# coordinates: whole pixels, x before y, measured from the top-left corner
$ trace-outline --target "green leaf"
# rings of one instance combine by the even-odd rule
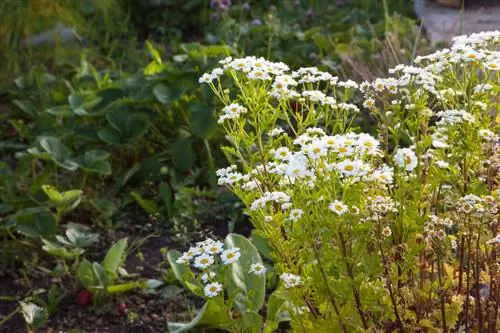
[[[100,173],[106,175],[111,174],[111,167],[110,163],[106,160],[109,158],[110,154],[103,150],[97,149],[85,152],[85,154],[74,159],[75,162],[84,170],[89,172],[93,172]]]
[[[196,316],[191,322],[187,323],[168,323],[168,333],[178,333],[191,331],[194,328],[214,328],[223,329],[228,326],[232,324],[232,319],[225,312],[215,301],[209,300],[200,310]]]
[[[258,275],[249,273],[250,266],[256,263],[263,264],[262,260],[258,251],[254,245],[246,237],[236,234],[229,234],[225,240],[226,248],[240,248],[241,256],[237,262],[231,264],[229,273],[233,283],[239,291],[236,297],[235,302],[241,312],[250,311],[259,311],[263,305],[265,298],[266,278],[265,274]]]
[[[149,116],[142,112],[136,112],[122,108],[113,108],[106,113],[106,118],[108,122],[112,128],[119,132],[121,137],[127,140],[137,139],[138,138],[145,134],[149,126]],[[116,136],[116,134],[111,134],[112,136]],[[108,135],[110,133],[105,133]]]
[[[167,254],[167,259],[173,271],[175,276],[180,283],[189,290],[195,294],[199,296],[203,296],[204,294],[202,288],[198,284],[193,273],[188,265],[180,264],[177,263],[177,258],[181,257],[181,253],[175,250],[170,250]]]
[[[172,157],[172,161],[174,165],[179,171],[183,172],[187,171],[192,168],[196,158],[196,156],[191,144],[190,140],[186,138],[187,139],[180,139],[173,143],[170,148],[170,153]]]
[[[257,312],[251,311],[247,311],[242,315],[241,322],[241,332],[244,333],[260,333],[261,331],[262,326],[263,322],[262,318]]]
[[[110,144],[116,144],[116,145],[120,144],[124,141],[120,132],[110,126],[106,126],[98,131],[98,137],[103,141]]]
[[[127,238],[123,238],[114,244],[108,251],[103,262],[103,265],[106,271],[116,275],[118,269],[121,265],[124,259],[125,252],[127,245]]]
[[[100,289],[106,289],[110,282],[110,279],[106,271],[105,267],[96,262],[92,263],[92,268],[96,282],[96,286]]]
[[[21,311],[23,315],[25,322],[36,330],[41,327],[45,324],[48,318],[48,311],[44,308],[37,305],[33,303],[28,303],[20,302],[21,307]]]
[[[52,242],[46,239],[41,239],[44,244],[42,247],[43,250],[52,255],[61,258],[67,259],[71,259],[76,257],[79,256],[84,253],[84,250],[80,248],[67,249],[67,248],[61,245],[54,242]]]
[[[205,138],[209,136],[213,131],[216,127],[216,122],[212,114],[212,108],[199,103],[195,103],[190,105],[190,109],[191,115],[190,124],[193,134],[201,138]]]
[[[66,211],[73,209],[79,204],[82,198],[83,190],[70,190],[62,193],[58,192],[56,188],[50,185],[41,185],[43,190],[48,197],[51,204],[56,207],[62,209]]]
[[[144,210],[147,213],[154,216],[158,212],[158,208],[155,202],[153,201],[142,198],[140,195],[134,192],[130,192],[131,195],[136,201]]]
[[[34,215],[27,215],[19,217],[16,225],[17,231],[24,235],[28,237],[35,238],[40,237],[49,238],[53,236],[57,231],[57,226],[56,221],[54,215],[46,212],[42,212]]]
[[[71,108],[74,109],[78,108],[84,101],[84,97],[81,93],[75,92],[68,96],[68,102]]]
[[[70,152],[68,148],[62,144],[58,138],[52,137],[42,137],[39,141],[40,145],[45,152],[49,154],[50,158],[59,165],[69,170],[73,171],[79,168],[77,164],[69,160]]]
[[[161,182],[159,186],[159,191],[160,197],[165,207],[168,218],[169,217],[173,216],[173,196],[172,191],[170,187],[167,183],[163,182]]]
[[[272,260],[271,249],[267,240],[257,232],[254,230],[252,230],[251,235],[251,240],[254,245],[259,251],[262,256],[263,256],[267,259]]]
[[[83,286],[88,290],[92,290],[93,288],[96,284],[96,279],[92,263],[90,262],[86,259],[84,259],[79,265],[76,272],[78,279]]]
[[[166,84],[162,83],[157,83],[153,88],[153,93],[158,101],[165,104],[169,103],[172,99],[173,92],[172,91]]]
[[[129,282],[131,283],[127,283],[112,285],[107,287],[107,289],[106,289],[108,293],[122,293],[142,287],[142,283],[138,282]]]
[[[156,63],[161,64],[162,62],[161,57],[159,51],[155,49],[151,42],[147,40],[146,43],[145,43],[148,50],[153,59]]]
[[[155,61],[153,61],[149,63],[144,70],[144,75],[148,76],[160,73],[161,72],[165,69],[165,66],[161,64],[159,64]]]

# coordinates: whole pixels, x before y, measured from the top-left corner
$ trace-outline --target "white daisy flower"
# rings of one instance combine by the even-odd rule
[[[213,282],[206,285],[204,289],[205,296],[209,297],[210,298],[217,296],[223,289],[221,284],[217,282]]]
[[[239,248],[231,248],[233,249],[228,249],[223,251],[221,255],[221,259],[225,265],[227,265],[235,262],[239,259],[241,255],[240,250]]]
[[[203,254],[195,258],[194,263],[194,267],[202,269],[208,268],[210,266],[214,263],[214,258],[211,256],[207,254]]]
[[[394,156],[394,160],[397,166],[401,168],[405,168],[407,171],[411,171],[417,167],[418,162],[416,154],[411,149],[407,148],[398,149],[395,155]]]
[[[250,273],[257,275],[262,275],[266,273],[267,272],[267,268],[263,265],[259,263],[255,263],[250,266],[249,274]]]
[[[339,216],[341,216],[347,212],[348,211],[348,207],[342,202],[338,200],[335,200],[335,201],[329,204],[329,209],[335,213]]]
[[[203,248],[205,252],[205,253],[214,255],[223,251],[224,244],[223,243],[219,241],[215,241],[215,242],[208,244]]]
[[[303,214],[304,213],[302,209],[293,209],[290,211],[289,218],[289,219],[293,221],[298,221],[296,220],[300,219]]]
[[[288,288],[296,287],[302,283],[300,276],[295,275],[290,273],[283,273],[280,275],[280,279],[285,283],[285,287]]]

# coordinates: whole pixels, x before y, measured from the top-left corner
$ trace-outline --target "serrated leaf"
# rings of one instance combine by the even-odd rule
[[[118,268],[123,262],[127,245],[127,238],[123,238],[114,244],[108,251],[103,262],[103,267],[109,272],[116,275]]]

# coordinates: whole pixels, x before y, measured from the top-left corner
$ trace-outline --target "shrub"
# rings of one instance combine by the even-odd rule
[[[340,81],[330,74],[311,67],[293,71],[285,64],[254,57],[221,60],[222,66],[201,77],[200,82],[207,83],[225,106],[218,120],[229,136],[231,145],[223,148],[231,166],[217,171],[219,184],[228,186],[244,203],[257,235],[267,240],[281,283],[278,289],[290,304],[292,331],[312,332],[374,330],[409,332],[423,330],[447,331],[458,329],[495,330],[499,287],[495,277],[498,273],[498,187],[498,120],[495,116],[498,105],[499,31],[455,37],[452,47],[414,60],[415,66],[399,65],[389,71],[392,76],[358,84],[353,81]],[[377,122],[377,131],[373,134],[361,132],[356,126],[361,104]],[[228,77],[235,84],[236,90],[226,89]]]

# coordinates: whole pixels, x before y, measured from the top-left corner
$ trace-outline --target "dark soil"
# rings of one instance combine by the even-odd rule
[[[47,292],[54,283],[65,291],[65,296],[59,305],[56,312],[50,315],[46,327],[36,332],[100,333],[104,332],[117,333],[166,332],[168,322],[190,321],[196,309],[201,307],[202,301],[185,292],[173,297],[162,297],[162,289],[149,295],[144,289],[118,295],[103,301],[100,306],[81,306],[77,304],[77,297],[82,288],[69,279],[54,279],[46,272],[55,266],[54,259],[40,251],[32,251],[17,255],[17,261],[34,261],[30,268],[15,266],[0,266],[0,322],[18,307],[18,302],[38,291],[41,298],[46,299]],[[229,233],[228,216],[228,209],[235,209],[210,200],[201,199],[196,205],[197,230],[189,230],[190,235],[187,239],[173,236],[170,227],[154,221],[148,221],[138,216],[136,220],[126,222],[117,230],[106,235],[100,230],[94,230],[102,235],[99,244],[84,255],[92,261],[102,261],[109,246],[122,237],[129,237],[129,248],[134,249],[128,256],[124,267],[130,275],[136,274],[141,279],[155,279],[175,284],[171,277],[167,274],[168,266],[164,257],[167,249],[186,250],[190,244],[208,237],[222,239]],[[16,313],[0,327],[0,332],[19,333],[28,332],[21,314]],[[248,236],[251,229],[249,223],[240,216],[232,231]],[[121,302],[125,304],[126,310],[119,312]],[[80,219],[79,223],[90,225]],[[45,272],[39,269],[45,266]]]

